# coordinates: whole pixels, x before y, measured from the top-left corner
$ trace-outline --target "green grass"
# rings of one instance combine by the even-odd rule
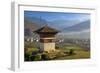
[[[55,58],[51,59],[52,60],[61,60],[74,59],[85,59],[90,58],[90,51],[89,50],[87,51],[80,47],[81,46],[73,45],[62,45],[64,46],[59,46],[61,47],[57,48],[57,50],[61,50],[62,52],[66,52],[66,53],[70,51],[70,49],[73,49],[74,50],[74,54],[72,55],[68,55],[61,57],[63,56],[59,56]],[[33,51],[34,52],[39,51],[40,50],[34,47],[30,47],[29,49],[28,47],[26,53],[30,55],[31,57]],[[48,54],[48,56],[52,56],[54,54]],[[37,53],[41,55],[43,53]],[[55,51],[55,53],[56,53],[56,52]]]
[[[75,45],[65,46],[67,45],[60,47],[59,46],[59,50],[61,50],[65,52],[69,52],[70,49],[73,49],[75,54],[73,55],[71,55],[63,57],[55,58],[60,60],[69,59],[81,59],[90,58],[90,51],[86,51],[82,48],[79,46]]]
[[[71,55],[63,57],[56,58],[57,61],[57,59],[60,60],[73,59],[85,59],[90,58],[90,51],[80,51],[76,50],[74,55]]]

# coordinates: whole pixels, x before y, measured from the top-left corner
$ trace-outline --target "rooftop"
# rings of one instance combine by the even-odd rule
[[[39,33],[37,34],[42,33],[55,33],[55,34],[59,32],[59,31],[55,29],[50,27],[47,25],[44,26],[40,28],[33,32]]]

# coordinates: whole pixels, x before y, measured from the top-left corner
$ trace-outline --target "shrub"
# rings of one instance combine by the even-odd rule
[[[35,57],[36,56],[30,56],[30,61],[34,61]]]
[[[42,55],[38,54],[36,56],[35,54],[35,59],[33,60],[41,60],[41,56]]]
[[[50,59],[48,55],[49,54],[44,53],[46,54],[42,54],[41,56],[42,60],[49,60]]]
[[[57,49],[59,49],[59,46],[54,47]]]
[[[72,49],[69,50],[69,55],[73,55],[74,54],[74,50]]]
[[[27,61],[31,60],[30,59],[30,54],[26,53],[25,53],[24,57],[25,56],[24,60]]]
[[[41,55],[39,54],[37,54],[30,57],[31,62],[32,61],[37,61],[41,60]]]

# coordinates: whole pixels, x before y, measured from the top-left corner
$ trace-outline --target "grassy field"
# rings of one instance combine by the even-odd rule
[[[90,51],[86,51],[80,50],[82,51],[75,50],[74,52],[76,53],[73,55],[71,55],[63,57],[56,58],[56,61],[58,59],[59,60],[72,59],[85,59],[90,58]]]
[[[73,49],[75,54],[73,55],[71,55],[63,57],[55,58],[60,60],[69,59],[83,59],[90,58],[90,51],[83,50],[85,49],[80,47],[80,46],[75,45],[71,45],[69,46],[63,46],[60,48],[59,49],[65,52],[69,52],[70,49]]]
[[[52,56],[57,56],[55,58],[49,58],[45,60],[67,60],[67,59],[87,59],[87,58],[90,58],[90,51],[89,50],[87,51],[87,50],[85,50],[85,49],[77,45],[73,44],[72,45],[63,45],[63,46],[57,46],[56,50],[59,50],[60,51],[60,53],[54,52],[54,53],[46,53],[47,56],[52,57]],[[34,57],[32,55],[33,52],[38,52],[35,56],[37,56],[39,58],[39,60],[36,58],[35,61],[41,61],[42,60],[43,61],[43,59],[41,57],[44,53],[40,53],[38,52],[40,50],[33,46],[30,47],[27,47],[27,50],[25,51],[26,56],[25,56],[26,59],[25,60],[29,61],[30,60],[30,61],[34,61],[33,59]],[[73,50],[73,54],[69,54],[70,50]],[[66,55],[64,56],[61,54],[62,56],[60,56],[60,53],[65,53]],[[31,60],[29,59],[27,59],[31,57]],[[57,54],[56,53],[57,53]],[[27,58],[26,58],[27,57]],[[40,58],[41,58],[41,59]]]

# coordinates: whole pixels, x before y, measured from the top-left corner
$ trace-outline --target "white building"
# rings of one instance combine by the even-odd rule
[[[49,52],[55,51],[55,38],[56,40],[55,36],[58,32],[58,30],[57,30],[46,25],[47,26],[45,26],[41,28],[36,30],[35,32],[38,34],[39,34],[40,38],[40,51],[44,51]]]

